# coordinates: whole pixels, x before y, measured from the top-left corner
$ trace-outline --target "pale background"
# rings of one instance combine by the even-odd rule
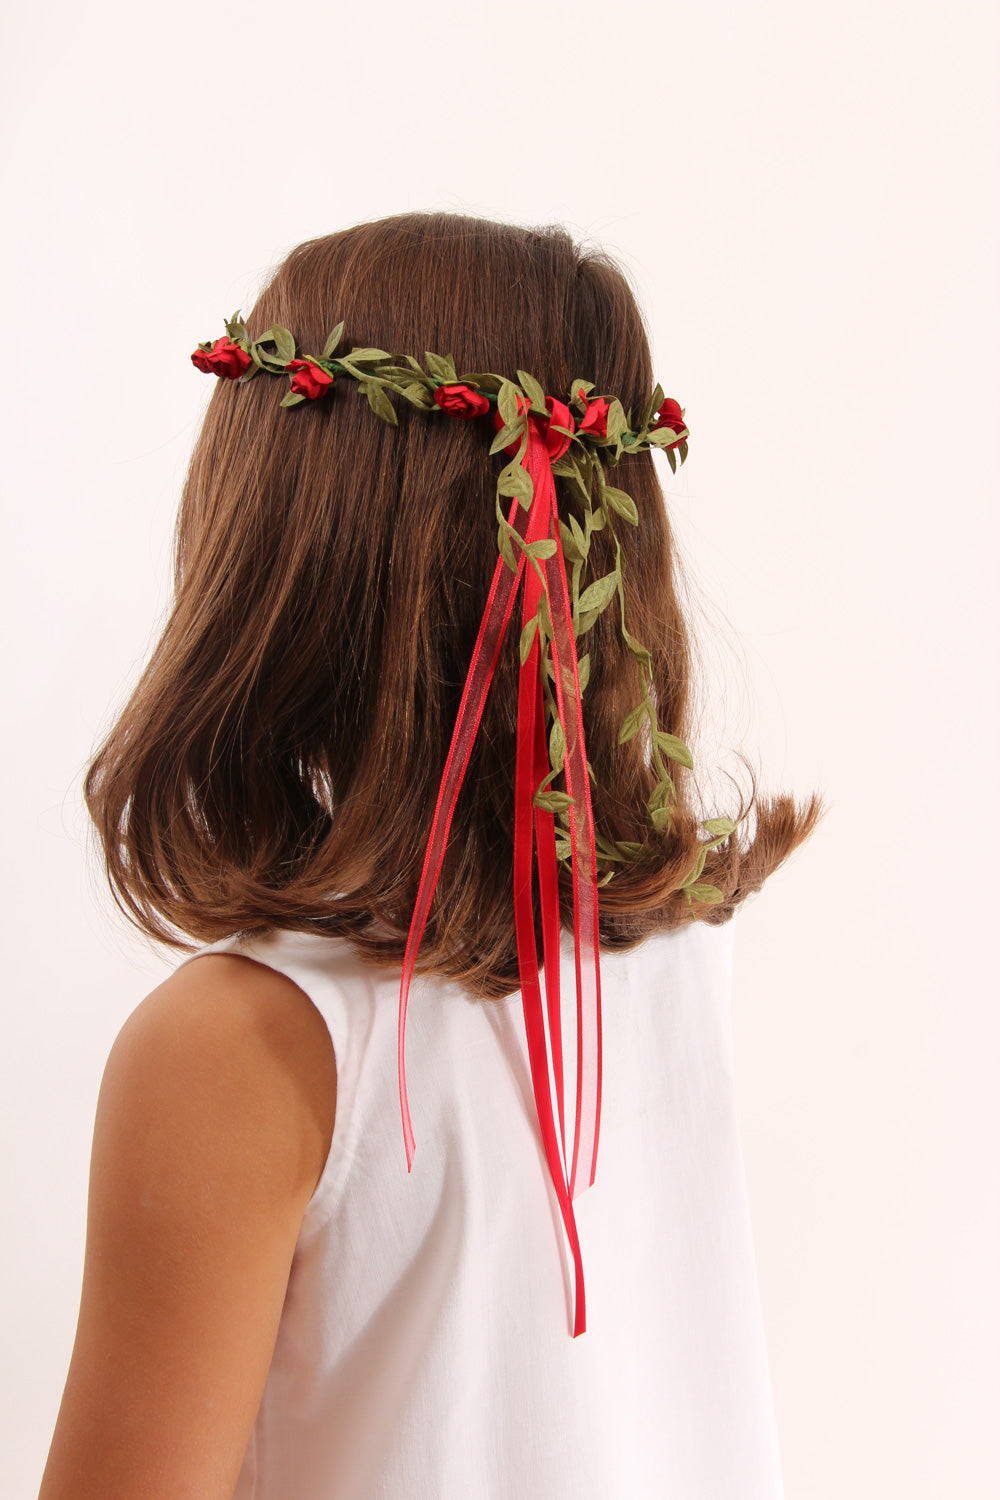
[[[692,456],[677,480],[662,471],[700,602],[714,733],[759,754],[771,786],[825,791],[831,810],[820,831],[739,918],[735,1015],[739,1100],[780,1434],[791,1500],[975,1500],[1000,1494],[996,1446],[998,1380],[997,1007],[990,842],[996,806],[996,651],[1000,9],[993,4],[449,4],[181,3],[165,8],[60,0],[8,15],[1,96],[5,143],[2,340],[6,444],[5,584],[4,1033],[2,1495],[35,1494],[73,1338],[80,1280],[90,1128],[103,1061],[122,1020],[170,966],[110,916],[88,848],[78,784],[89,752],[136,674],[166,609],[172,511],[209,387],[187,356],[252,294],[265,270],[299,240],[400,209],[437,207],[534,222],[558,220],[616,252],[635,278],[654,332],[657,375],[688,409]]]

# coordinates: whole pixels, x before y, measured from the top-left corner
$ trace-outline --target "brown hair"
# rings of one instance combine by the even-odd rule
[[[184,949],[240,931],[285,928],[343,934],[366,961],[400,964],[450,734],[496,557],[495,469],[479,425],[432,418],[398,402],[398,431],[378,420],[349,381],[323,401],[282,410],[278,382],[260,376],[246,386],[218,381],[191,459],[177,522],[174,605],[149,665],[87,771],[85,793],[115,898],[131,920],[153,938]],[[345,317],[344,345],[453,354],[459,370],[529,371],[554,395],[582,376],[635,411],[647,401],[654,380],[642,317],[621,271],[602,253],[580,250],[561,227],[529,229],[456,215],[406,213],[303,243],[280,264],[246,322],[254,338],[275,321],[291,329],[302,351],[318,353],[334,323]],[[677,766],[678,809],[670,836],[651,828],[645,804],[656,782],[639,736],[619,746],[618,727],[638,695],[638,677],[609,609],[600,616],[583,646],[592,661],[584,708],[596,830],[607,838],[646,845],[647,859],[620,867],[600,894],[601,943],[620,948],[693,917],[722,922],[814,828],[820,805],[748,794],[737,815],[755,812],[755,825],[709,853],[702,878],[722,890],[722,903],[690,909],[679,887],[699,852],[692,774]],[[505,995],[519,986],[511,893],[517,634],[513,628],[501,656],[454,819],[447,855],[422,946],[420,968],[459,978],[481,995]],[[650,648],[660,727],[683,738],[688,731],[690,643],[677,595],[673,539],[651,456],[624,455],[615,481],[636,501],[641,524],[619,527],[629,629]],[[597,532],[593,544],[593,577],[614,565],[607,537]],[[563,916],[570,923],[571,885],[561,870]]]

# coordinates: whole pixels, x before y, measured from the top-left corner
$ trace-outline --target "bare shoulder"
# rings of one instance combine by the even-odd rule
[[[332,1139],[336,1100],[336,1063],[326,1023],[307,995],[287,976],[252,959],[232,954],[206,954],[179,967],[139,1004],[122,1027],[108,1061],[101,1093],[170,1093],[190,1111],[192,1103],[205,1126],[214,1115],[215,1137],[231,1136],[235,1147],[246,1149],[255,1134],[268,1157],[283,1159],[283,1181],[298,1198],[310,1196],[323,1169]]]
[[[153,1495],[198,1495],[200,1500],[225,1500],[231,1496],[266,1379],[303,1212],[322,1172],[332,1139],[336,1094],[336,1064],[326,1024],[307,996],[288,977],[239,955],[208,954],[183,965],[138,1005],[117,1036],[105,1069],[95,1120],[83,1285],[76,1342],[39,1500],[146,1500]]]

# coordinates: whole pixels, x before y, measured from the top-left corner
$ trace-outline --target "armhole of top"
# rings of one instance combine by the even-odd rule
[[[346,1035],[337,1035],[346,1028],[331,1022],[331,1017],[315,998],[308,973],[302,974],[296,964],[276,961],[276,955],[262,957],[260,940],[235,935],[217,941],[185,956],[175,967],[174,973],[193,960],[211,954],[228,954],[248,958],[290,980],[307,998],[324,1022],[333,1048],[336,1080],[335,1117],[330,1147],[316,1186],[304,1210],[299,1233],[299,1242],[311,1237],[331,1216],[338,1202],[350,1152],[345,1147],[345,1140],[351,1133],[348,1128],[349,1104],[354,1088],[347,1062],[349,1052]],[[341,1020],[338,1007],[337,1022]]]

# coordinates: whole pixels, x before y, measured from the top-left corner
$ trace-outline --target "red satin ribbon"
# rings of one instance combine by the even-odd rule
[[[523,576],[522,625],[535,616],[544,586],[553,628],[552,655],[557,709],[566,744],[564,771],[567,794],[575,800],[569,814],[572,861],[577,1007],[576,1101],[572,1164],[567,1171],[559,966],[559,890],[553,814],[533,805],[534,792],[549,772],[538,632],[519,674],[515,783],[514,910],[522,1000],[530,1069],[542,1143],[573,1260],[575,1277],[574,1338],[585,1330],[585,1285],[573,1200],[595,1177],[600,1119],[601,1073],[601,1015],[597,893],[593,824],[576,651],[551,464],[568,447],[569,438],[549,430],[550,424],[570,428],[568,408],[549,399],[550,423],[531,417],[523,463],[533,482],[533,498],[527,514],[515,498],[508,520],[526,543],[552,538],[556,552],[536,568],[518,547],[516,573],[498,559],[469,670],[441,782],[405,952],[400,989],[398,1048],[399,1091],[408,1169],[412,1169],[415,1147],[405,1079],[405,1024],[409,990],[456,803],[519,584]],[[546,1000],[541,995],[532,898],[532,870],[537,851]],[[586,1183],[577,1186],[578,1163],[585,1164]],[[550,1053],[556,1097],[554,1110],[550,1080]]]

